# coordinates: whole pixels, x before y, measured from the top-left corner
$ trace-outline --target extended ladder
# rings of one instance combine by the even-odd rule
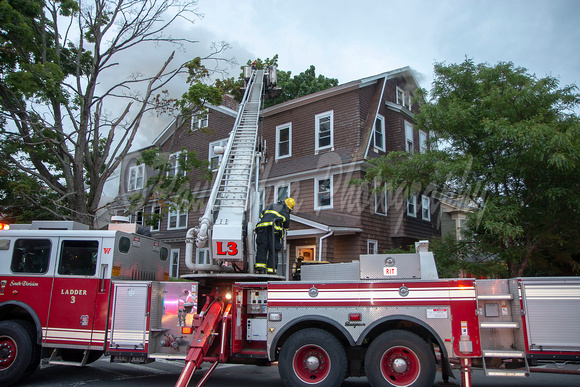
[[[248,203],[257,154],[256,153],[260,111],[264,85],[264,70],[252,70],[237,118],[228,141],[205,212],[202,218],[196,244],[199,248],[204,247],[211,227],[212,253],[212,260],[243,260],[243,233],[244,217],[248,207]]]

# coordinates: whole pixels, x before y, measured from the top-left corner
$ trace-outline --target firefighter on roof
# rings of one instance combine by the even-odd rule
[[[274,274],[276,270],[277,262],[277,254],[282,248],[282,239],[284,234],[284,230],[288,230],[290,223],[290,214],[295,204],[294,198],[286,198],[284,202],[272,204],[262,211],[260,216],[260,220],[256,226],[255,230],[257,234],[257,248],[256,255],[255,272],[259,274],[267,273]]]

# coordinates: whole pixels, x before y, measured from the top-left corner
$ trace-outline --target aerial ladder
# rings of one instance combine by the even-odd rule
[[[263,144],[258,140],[261,108],[263,97],[276,91],[277,76],[276,67],[272,66],[262,70],[257,70],[248,66],[243,69],[246,82],[246,89],[232,130],[225,148],[214,148],[214,153],[223,155],[204,214],[200,219],[200,226],[188,230],[186,237],[186,266],[195,272],[232,272],[238,267],[231,262],[243,262],[242,271],[251,273],[253,269],[254,251],[253,243],[247,243],[252,239],[253,227],[259,216],[258,173],[263,153]],[[209,246],[211,262],[194,262],[194,244],[198,248]]]
[[[259,218],[259,204],[258,183],[259,171],[265,145],[259,139],[260,114],[263,98],[277,96],[281,91],[277,86],[277,71],[275,65],[259,70],[248,66],[244,68],[246,87],[237,117],[225,148],[221,149],[214,149],[214,154],[222,154],[222,158],[204,214],[200,219],[200,226],[188,230],[186,237],[186,264],[206,285],[205,301],[200,313],[196,315],[194,324],[195,332],[185,362],[185,366],[175,386],[183,387],[187,386],[193,374],[204,361],[212,364],[197,385],[202,386],[220,362],[225,362],[228,356],[229,335],[231,324],[231,304],[228,298],[231,294],[231,284],[241,278],[245,280],[256,280],[253,274],[255,254],[253,243],[253,229]],[[211,262],[194,262],[194,245],[198,248],[209,246]],[[233,262],[242,263],[242,269],[238,268]]]

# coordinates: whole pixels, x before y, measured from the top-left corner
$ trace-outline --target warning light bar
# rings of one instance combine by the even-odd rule
[[[8,230],[10,229],[10,225],[9,224],[1,223],[0,221],[0,230]]]

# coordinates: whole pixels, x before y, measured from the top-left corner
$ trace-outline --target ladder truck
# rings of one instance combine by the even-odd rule
[[[384,254],[362,255],[354,262],[303,267],[300,281],[288,281],[284,276],[253,274],[253,228],[258,220],[259,202],[255,193],[264,146],[259,139],[259,118],[261,101],[266,95],[276,93],[276,69],[261,70],[244,68],[247,84],[242,104],[227,146],[200,226],[186,232],[187,266],[193,271],[180,282],[168,282],[167,246],[115,224],[109,231],[60,230],[40,224],[33,230],[0,230],[0,383],[6,385],[23,379],[37,367],[41,357],[47,356],[49,363],[84,366],[104,354],[114,362],[147,363],[160,358],[185,362],[176,386],[187,386],[203,362],[207,365],[195,384],[202,386],[221,363],[266,365],[277,362],[280,376],[286,386],[338,387],[346,377],[366,376],[371,386],[414,387],[432,386],[438,366],[444,382],[459,376],[463,387],[471,387],[471,368],[480,366],[488,376],[525,377],[536,371],[575,373],[580,359],[580,277],[481,280],[471,278],[439,279],[435,260],[426,243],[417,243],[415,254]],[[210,246],[211,262],[193,261],[194,246]]]

